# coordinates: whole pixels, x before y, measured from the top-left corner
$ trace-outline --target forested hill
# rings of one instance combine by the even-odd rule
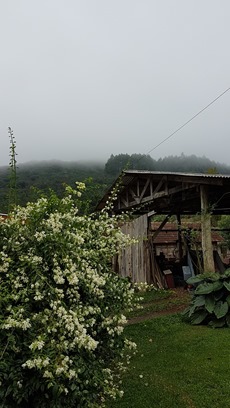
[[[182,153],[180,156],[169,156],[155,160],[148,155],[134,154],[130,155],[126,154],[112,155],[110,157],[105,165],[105,173],[117,176],[123,169],[135,169],[146,170],[159,171],[180,172],[205,173],[210,172],[217,173],[230,174],[230,166],[213,161],[205,157],[198,157],[194,155],[187,156]]]
[[[75,181],[83,181],[87,180],[88,187],[85,199],[91,202],[90,210],[94,207],[106,190],[120,173],[124,169],[134,169],[158,171],[184,172],[217,173],[230,174],[230,166],[212,161],[205,157],[189,156],[182,154],[179,156],[169,156],[162,159],[154,160],[148,155],[134,154],[130,155],[126,154],[110,155],[106,163],[100,163],[86,162],[82,163],[74,162],[60,162],[56,161],[48,162],[41,162],[18,165],[17,172],[17,189],[18,203],[24,205],[27,201],[31,201],[37,197],[36,189],[46,192],[49,189],[53,189],[60,197],[63,193],[64,189],[64,184],[74,185]],[[6,167],[0,167],[0,212],[8,212],[9,180],[9,169]]]
[[[105,164],[103,163],[86,162],[82,163],[75,162],[47,161],[41,162],[34,162],[18,165],[17,170],[17,189],[17,200],[19,204],[24,205],[27,201],[32,201],[38,197],[39,191],[42,192],[47,193],[49,189],[53,190],[60,196],[62,196],[64,191],[65,185],[69,185],[74,186],[76,181],[85,181],[88,186],[88,193],[87,200],[92,201],[92,205],[96,204],[102,194],[110,184],[113,177],[106,175],[104,171]],[[9,197],[9,176],[10,172],[7,167],[0,167],[0,213],[8,212]]]

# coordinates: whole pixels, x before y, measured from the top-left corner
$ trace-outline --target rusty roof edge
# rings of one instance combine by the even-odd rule
[[[125,174],[142,175],[140,174],[155,175],[170,175],[190,177],[215,178],[230,178],[230,174],[224,174],[218,173],[220,174],[199,173],[176,172],[160,171],[139,170],[124,170],[123,173]]]

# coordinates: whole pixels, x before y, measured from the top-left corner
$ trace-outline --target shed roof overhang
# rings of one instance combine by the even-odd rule
[[[201,213],[201,207],[200,190],[201,186],[206,186],[210,208],[213,214],[230,214],[230,175],[216,174],[181,173],[169,172],[160,172],[137,170],[128,170],[122,172],[121,176],[116,180],[97,206],[97,210],[102,210],[105,206],[115,186],[119,183],[119,190],[114,204],[113,211],[117,213],[124,211],[132,211],[136,214],[152,213],[163,214],[176,214],[186,215]]]

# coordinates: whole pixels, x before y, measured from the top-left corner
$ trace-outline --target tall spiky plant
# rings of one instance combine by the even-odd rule
[[[10,142],[10,152],[9,157],[10,155],[9,170],[9,184],[8,205],[8,210],[10,211],[17,203],[17,169],[16,162],[17,164],[16,157],[17,153],[16,152],[16,143],[12,128],[8,126],[8,131]]]

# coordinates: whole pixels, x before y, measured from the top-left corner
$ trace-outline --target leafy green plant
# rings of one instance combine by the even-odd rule
[[[187,283],[195,286],[194,295],[190,305],[184,312],[183,315],[184,319],[194,325],[201,324],[207,324],[215,328],[218,328],[226,326],[230,327],[230,269],[227,269],[223,275],[217,273],[209,274],[201,274],[188,279]]]
[[[131,355],[131,349],[136,346],[127,340],[122,333],[126,319],[123,312],[133,305],[133,291],[128,280],[121,278],[111,270],[111,257],[124,247],[132,242],[130,238],[121,233],[119,226],[122,221],[122,216],[110,217],[106,210],[97,215],[78,215],[78,204],[85,186],[79,182],[74,189],[66,186],[66,196],[60,199],[53,193],[23,207],[15,207],[4,222],[0,222],[0,363],[0,408],[11,408],[49,408],[102,407],[107,398],[114,398],[120,394],[120,375]]]

